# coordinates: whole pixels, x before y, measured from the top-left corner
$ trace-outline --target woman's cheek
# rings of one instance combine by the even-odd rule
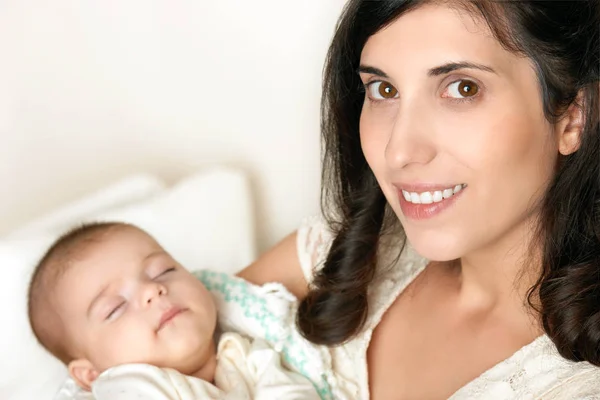
[[[364,155],[371,168],[377,168],[376,164],[382,162],[385,155],[385,150],[388,141],[390,128],[389,118],[382,118],[380,114],[371,109],[363,110],[359,125],[361,145]]]

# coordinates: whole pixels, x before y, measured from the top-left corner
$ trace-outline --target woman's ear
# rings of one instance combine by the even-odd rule
[[[568,108],[563,117],[556,126],[557,127],[558,141],[558,151],[564,156],[574,153],[579,149],[581,142],[581,138],[585,125],[585,109],[586,105],[584,101],[584,91],[581,90],[576,99]]]
[[[68,366],[69,373],[70,375],[80,387],[88,391],[91,391],[91,386],[93,382],[99,375],[98,371],[89,360],[85,359],[78,359],[70,362]]]

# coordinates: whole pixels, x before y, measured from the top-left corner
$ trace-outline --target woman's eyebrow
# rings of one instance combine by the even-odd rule
[[[455,62],[447,63],[437,67],[432,68],[428,72],[428,76],[432,77],[447,74],[454,71],[462,69],[475,69],[496,74],[498,73],[492,68],[486,65],[469,62],[463,61],[465,62]],[[376,75],[385,78],[390,78],[387,74],[378,68],[366,65],[360,65],[358,69],[358,73],[366,73]]]
[[[492,68],[488,66],[481,64],[474,63],[464,61],[466,62],[455,62],[447,63],[437,67],[433,68],[428,71],[428,76],[432,77],[447,74],[454,71],[461,69],[476,69],[497,74],[497,72]]]
[[[360,65],[357,72],[360,73],[366,73],[376,75],[385,78],[389,78],[388,75],[378,68],[366,65]]]

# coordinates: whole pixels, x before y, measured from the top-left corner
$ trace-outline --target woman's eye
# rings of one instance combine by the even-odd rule
[[[375,81],[367,84],[367,89],[369,97],[375,100],[383,100],[395,98],[398,96],[397,90],[394,86],[387,82],[383,81]]]
[[[447,89],[448,95],[446,96],[451,98],[460,99],[472,97],[476,95],[479,91],[479,86],[475,82],[468,80],[460,80],[450,84]]]

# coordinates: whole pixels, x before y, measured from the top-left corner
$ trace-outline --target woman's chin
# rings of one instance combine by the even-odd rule
[[[417,237],[407,235],[408,241],[413,249],[421,256],[430,261],[442,262],[451,261],[461,258],[464,254],[465,247],[459,243],[455,239],[439,237],[431,237],[431,235],[424,235]]]

